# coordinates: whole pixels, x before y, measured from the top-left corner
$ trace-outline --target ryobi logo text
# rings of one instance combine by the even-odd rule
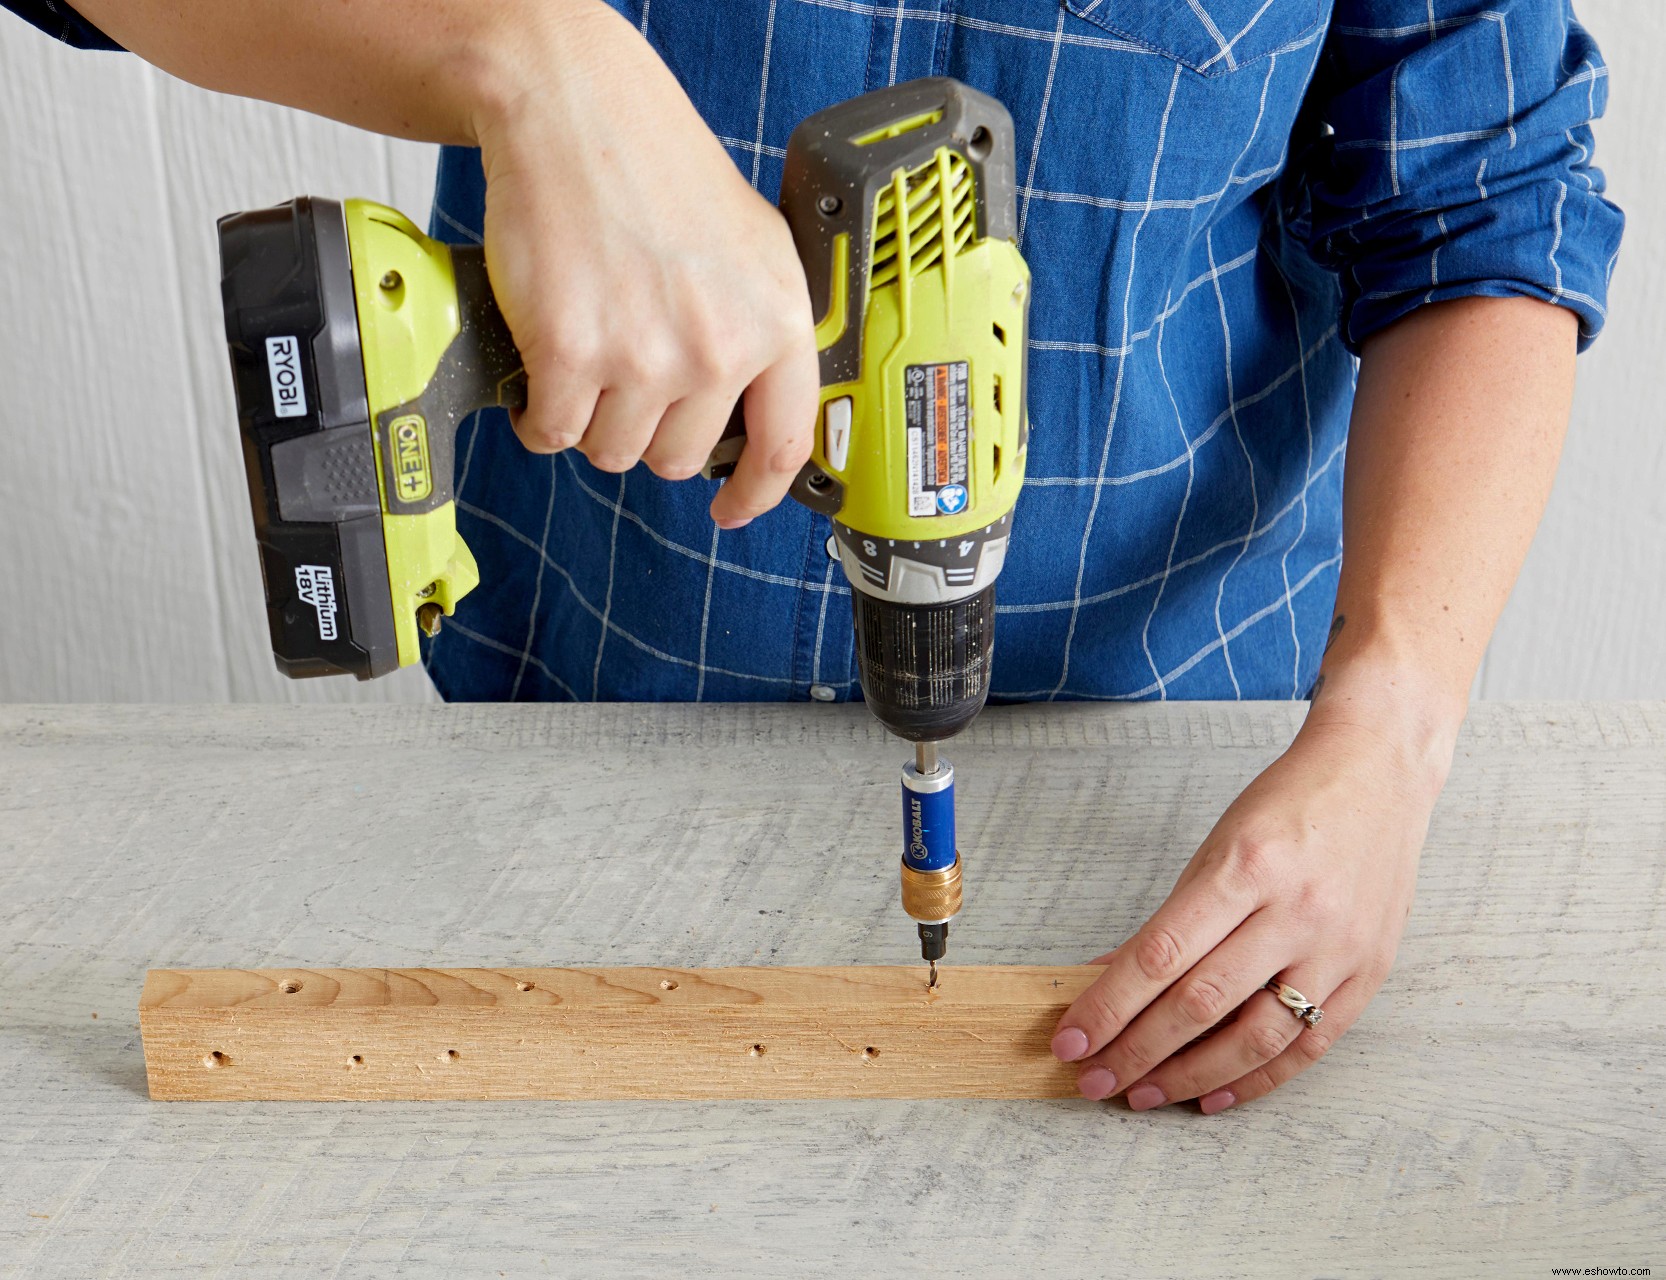
[[[425,419],[419,414],[408,414],[395,419],[388,430],[392,453],[390,467],[399,499],[406,503],[419,502],[433,491]]]
[[[304,386],[301,372],[299,343],[296,337],[268,337],[266,341],[269,374],[275,415],[280,418],[305,416],[307,409]]]
[[[324,641],[337,640],[337,599],[331,566],[299,565],[294,569],[299,601],[314,608],[317,613],[320,639]]]

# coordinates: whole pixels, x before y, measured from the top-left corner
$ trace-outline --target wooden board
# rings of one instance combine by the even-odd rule
[[[1053,1059],[1048,1042],[1057,1018],[1100,970],[1093,967],[944,967],[937,989],[928,989],[925,965],[829,968],[759,968],[151,970],[141,996],[140,1018],[151,1097],[165,1101],[332,1100],[1046,1098],[1075,1096],[1076,1069]]]

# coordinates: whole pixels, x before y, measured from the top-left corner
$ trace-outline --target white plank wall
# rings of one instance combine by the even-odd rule
[[[1609,193],[1628,215],[1626,235],[1612,281],[1608,323],[1602,336],[1581,360],[1572,425],[1558,480],[1535,546],[1491,646],[1477,687],[1489,698],[1658,698],[1666,694],[1666,388],[1666,136],[1666,80],[1659,72],[1659,53],[1666,48],[1666,4],[1633,0],[1575,0],[1576,12],[1597,40],[1611,69],[1609,109],[1597,128],[1596,161],[1609,177]]]
[[[434,698],[419,671],[363,686],[351,681],[289,683],[271,668],[219,324],[214,217],[308,192],[381,198],[425,220],[435,153],[273,107],[210,95],[167,78],[127,56],[75,54],[0,14],[0,542],[5,617],[0,623],[0,701],[408,701]],[[1666,434],[1658,374],[1666,333],[1666,161],[1656,123],[1666,116],[1666,86],[1647,56],[1666,42],[1666,11],[1621,0],[1583,0],[1579,8],[1611,62],[1613,100],[1597,153],[1632,221],[1615,283],[1609,332],[1583,363],[1573,433],[1547,521],[1476,686],[1485,698],[1666,697],[1666,666],[1656,637],[1666,628]]]
[[[168,78],[131,57],[75,53],[0,14],[0,176],[7,213],[0,251],[0,553],[7,580],[5,621],[0,627],[0,700],[211,701],[421,700],[435,697],[420,670],[362,686],[351,680],[291,682],[275,672],[269,652],[219,317],[215,219],[220,213],[272,203],[303,192],[368,195],[427,216],[435,152],[262,104],[212,95]]]

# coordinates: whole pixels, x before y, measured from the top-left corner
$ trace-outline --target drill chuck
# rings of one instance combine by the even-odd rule
[[[864,698],[875,716],[895,735],[914,742],[949,738],[964,729],[982,709],[988,696],[995,623],[994,585],[970,596],[946,603],[920,604],[902,603],[873,596],[858,587],[852,591],[857,659]]]

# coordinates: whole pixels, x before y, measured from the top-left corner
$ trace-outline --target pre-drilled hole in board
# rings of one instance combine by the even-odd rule
[[[517,990],[523,993],[533,990],[535,985],[531,982],[522,980],[516,982]]]
[[[291,994],[298,993],[301,989],[301,983],[293,979],[286,979],[279,983],[279,991],[286,994]]]
[[[203,1067],[211,1069],[216,1069],[229,1064],[230,1060],[222,1051],[212,1051],[203,1058]]]
[[[761,1043],[754,1043],[749,1050],[749,1055],[753,1057],[762,1057],[767,1051],[767,1047]]]
[[[677,989],[679,984],[675,980],[665,979],[660,982],[661,989],[668,991],[673,991]]]

